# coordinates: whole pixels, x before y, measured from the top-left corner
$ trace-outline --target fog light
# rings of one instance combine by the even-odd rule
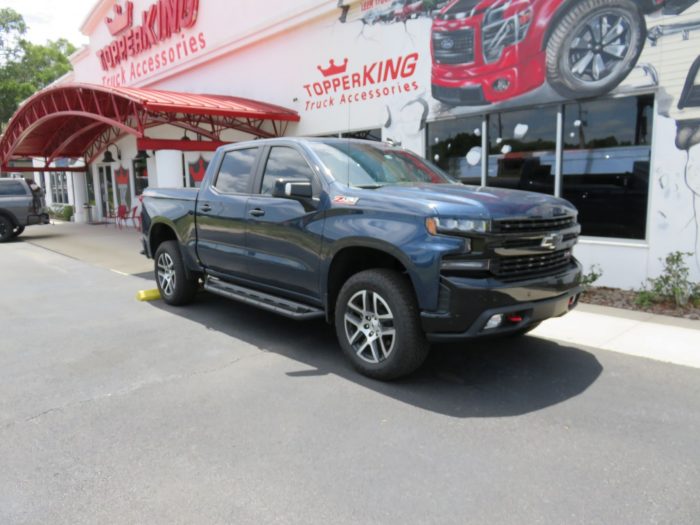
[[[510,86],[510,81],[504,78],[498,78],[493,84],[493,89],[496,91],[501,92],[506,91]]]
[[[498,327],[502,324],[503,320],[503,315],[501,314],[496,314],[491,317],[488,321],[484,327],[484,330],[488,330],[493,329]]]

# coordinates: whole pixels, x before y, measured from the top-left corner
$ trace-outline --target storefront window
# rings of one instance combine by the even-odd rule
[[[492,186],[554,194],[556,130],[556,121],[557,107],[547,107],[494,114],[489,117],[489,152],[487,178],[487,185]]]
[[[50,174],[51,185],[52,203],[68,204],[68,195],[66,173],[62,172],[54,172]]]
[[[578,209],[583,235],[637,239],[645,239],[652,126],[653,95],[640,96],[566,104],[565,108],[564,129],[564,153],[562,171],[562,196],[573,203]]]
[[[133,161],[134,185],[135,195],[141,195],[148,186],[148,179],[147,158],[135,158]]]
[[[482,140],[481,135],[482,117],[470,117],[436,122],[428,124],[428,159],[457,179],[466,184],[480,185],[481,181],[481,165],[482,157],[481,146]]]

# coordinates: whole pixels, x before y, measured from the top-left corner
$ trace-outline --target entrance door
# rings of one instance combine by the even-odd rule
[[[102,205],[102,210],[103,218],[109,218],[115,216],[114,204],[115,200],[112,173],[111,166],[107,165],[102,166],[98,166],[98,173],[100,189],[100,201]]]

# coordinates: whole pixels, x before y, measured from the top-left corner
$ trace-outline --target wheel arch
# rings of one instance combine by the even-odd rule
[[[412,291],[416,294],[416,281],[411,271],[412,265],[410,260],[397,247],[385,242],[373,240],[364,240],[361,242],[349,241],[337,246],[331,255],[326,259],[326,263],[323,282],[324,290],[326,317],[328,321],[332,322],[336,299],[344,283],[353,275],[362,271],[377,268],[384,268],[393,269],[408,276],[411,282]]]
[[[0,209],[0,216],[2,216],[6,218],[11,222],[14,227],[20,226],[20,224],[16,217],[11,211],[4,209]]]

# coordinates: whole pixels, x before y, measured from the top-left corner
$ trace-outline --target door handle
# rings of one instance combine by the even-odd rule
[[[256,208],[249,211],[249,214],[255,217],[265,216],[265,212],[264,210],[259,208]]]
[[[207,203],[205,203],[201,205],[200,210],[203,212],[207,212],[211,211],[211,206]]]

